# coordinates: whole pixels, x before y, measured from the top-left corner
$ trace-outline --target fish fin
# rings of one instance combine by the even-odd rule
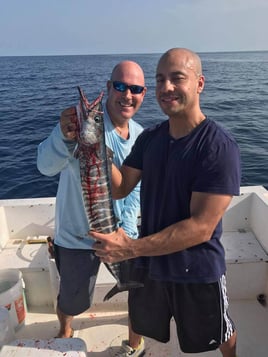
[[[74,158],[78,159],[80,154],[80,149],[77,143],[74,149],[73,154]]]
[[[112,162],[114,154],[114,153],[107,145],[106,147],[106,151],[107,159],[110,159]]]
[[[91,104],[90,103],[86,97],[85,93],[84,92],[80,86],[77,87],[77,88],[79,92],[80,96],[80,100],[83,102],[87,109],[90,108]]]

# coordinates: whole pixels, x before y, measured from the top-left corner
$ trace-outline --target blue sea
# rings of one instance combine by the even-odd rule
[[[126,59],[137,61],[144,69],[148,91],[143,104],[135,119],[146,128],[166,119],[159,108],[154,96],[155,78],[155,70],[160,54],[130,54],[124,55],[43,56],[23,57],[0,57],[0,111],[1,129],[0,152],[0,199],[6,199],[40,197],[50,197],[56,195],[58,176],[50,178],[41,175],[36,168],[37,145],[48,136],[58,121],[62,110],[78,103],[78,84],[82,87],[90,100],[95,98],[101,90],[105,90],[113,66],[121,60]],[[201,96],[201,106],[204,113],[231,131],[240,146],[242,161],[242,185],[262,185],[268,187],[268,52],[224,52],[219,53],[199,53],[203,63],[203,71],[206,78],[205,89]]]

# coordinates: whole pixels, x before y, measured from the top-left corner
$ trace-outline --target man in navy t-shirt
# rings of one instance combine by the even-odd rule
[[[130,318],[134,331],[162,342],[167,342],[170,337],[170,318],[175,317],[180,348],[187,353],[198,353],[219,348],[224,357],[235,357],[236,341],[236,333],[234,325],[228,314],[228,303],[225,276],[226,269],[224,249],[220,241],[222,233],[222,217],[234,195],[239,195],[240,181],[240,159],[239,148],[230,134],[203,114],[200,108],[200,94],[203,90],[205,81],[199,56],[190,50],[178,48],[173,48],[165,53],[159,60],[156,73],[156,97],[163,112],[168,116],[168,120],[153,128],[145,130],[136,141],[129,156],[125,160],[120,172],[114,168],[113,173],[113,191],[115,198],[121,198],[130,192],[137,182],[141,179],[141,239],[132,242],[121,229],[110,235],[91,233],[99,241],[94,247],[98,256],[105,262],[112,262],[135,258],[137,271],[142,272],[144,288],[134,289],[129,294]]]

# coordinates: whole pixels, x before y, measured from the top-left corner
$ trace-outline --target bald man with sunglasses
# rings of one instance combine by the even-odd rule
[[[74,316],[86,311],[91,305],[97,275],[101,259],[95,256],[92,246],[94,242],[92,238],[88,236],[89,227],[82,198],[79,168],[79,161],[73,155],[77,142],[77,120],[75,107],[70,107],[62,112],[59,122],[48,138],[41,143],[38,148],[37,166],[41,173],[48,176],[53,176],[60,173],[60,177],[56,201],[56,222],[54,243],[56,261],[61,277],[57,308],[57,313],[60,324],[60,330],[57,337],[62,338],[69,338],[74,334],[71,325]],[[142,126],[135,122],[132,118],[140,108],[146,92],[143,69],[135,62],[129,61],[122,61],[114,67],[110,78],[107,82],[107,99],[104,108],[104,119],[106,144],[114,153],[114,164],[118,167],[122,166],[123,161],[129,153],[136,139],[143,130]],[[114,201],[114,208],[118,221],[118,226],[124,229],[127,234],[134,239],[138,237],[137,216],[140,210],[139,184],[125,199]],[[122,346],[117,356],[131,356],[135,357],[144,355],[144,339],[133,332],[129,322],[129,339],[122,342]]]

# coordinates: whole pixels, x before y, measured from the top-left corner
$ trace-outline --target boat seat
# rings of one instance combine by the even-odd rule
[[[268,256],[263,248],[255,236],[252,231],[241,229],[236,231],[224,231],[221,240],[225,249],[226,257],[226,263],[240,263],[264,261],[268,261]]]
[[[252,231],[244,229],[240,229],[235,231],[224,231],[222,238],[222,242],[225,249],[227,270],[227,285],[229,298],[234,300],[245,299],[255,300],[260,294],[265,294],[267,290],[268,272],[268,267],[267,263],[268,259],[268,255],[261,245]]]

